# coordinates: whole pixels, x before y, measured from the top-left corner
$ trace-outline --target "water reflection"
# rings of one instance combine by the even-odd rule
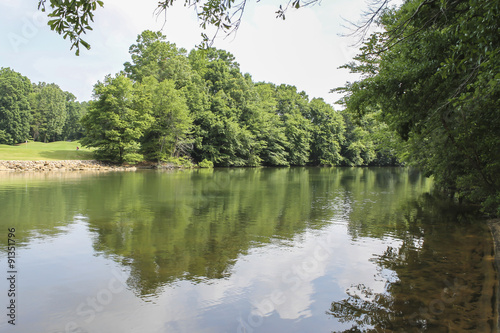
[[[378,267],[378,277],[387,282],[382,292],[375,292],[370,288],[362,284],[352,286],[347,291],[347,298],[332,303],[328,313],[342,322],[352,324],[351,328],[341,332],[456,332],[460,331],[483,332],[496,332],[496,298],[497,278],[493,263],[493,248],[489,233],[485,225],[475,216],[466,210],[428,195],[424,195],[417,200],[408,202],[393,214],[397,217],[387,216],[392,221],[398,221],[397,235],[401,242],[397,247],[389,246],[382,254],[374,254],[372,260]],[[372,234],[370,230],[364,232]]]
[[[273,239],[288,240],[310,228],[318,229],[336,219],[341,219],[363,209],[366,201],[375,202],[381,187],[391,194],[384,204],[384,212],[408,199],[408,188],[417,187],[416,191],[420,193],[420,187],[429,186],[424,179],[418,178],[411,182],[408,177],[395,181],[406,170],[392,169],[382,169],[375,172],[365,169],[330,169],[285,168],[281,169],[239,169],[185,172],[174,174],[143,173],[134,175],[118,174],[113,177],[107,177],[92,186],[92,191],[99,194],[88,199],[86,212],[91,230],[96,233],[95,248],[99,252],[116,258],[131,268],[130,285],[141,295],[154,294],[159,288],[180,278],[196,281],[227,278],[238,256],[247,253],[248,249],[268,243]]]
[[[28,174],[0,174],[0,228],[1,259],[5,258],[6,227],[16,227],[23,256],[33,262],[26,263],[25,276],[41,277],[25,283],[25,295],[39,295],[37,310],[23,312],[36,327],[46,327],[46,332],[64,331],[63,324],[76,322],[81,331],[102,331],[105,326],[111,331],[192,332],[273,332],[337,331],[354,332],[405,331],[454,331],[465,329],[488,331],[492,326],[492,294],[496,277],[489,257],[492,250],[488,231],[471,215],[445,205],[431,196],[432,182],[409,169],[389,168],[263,168],[259,169],[225,169],[164,172]],[[87,300],[107,291],[117,272],[126,273],[126,289],[118,293],[89,321]],[[53,322],[44,321],[43,316],[58,318]]]

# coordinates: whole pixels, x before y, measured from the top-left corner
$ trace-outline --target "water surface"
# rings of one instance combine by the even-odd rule
[[[7,272],[7,228],[16,228],[18,281],[16,332],[382,332],[487,332],[494,331],[496,279],[492,258],[492,240],[486,225],[471,213],[432,195],[432,181],[413,170],[394,168],[262,168],[258,169],[227,169],[163,172],[149,171],[128,172],[0,173],[0,267]],[[12,329],[3,316],[0,331]],[[2,278],[0,295],[6,294],[7,282]],[[8,299],[0,297],[7,306]]]

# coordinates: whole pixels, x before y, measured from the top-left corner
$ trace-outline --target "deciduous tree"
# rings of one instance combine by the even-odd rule
[[[96,84],[94,88],[94,95],[96,100],[91,102],[88,113],[83,117],[82,122],[85,128],[85,136],[81,141],[83,145],[96,148],[96,158],[103,160],[118,163],[137,161],[143,159],[138,153],[142,137],[153,121],[151,114],[151,97],[143,87],[139,84],[134,85],[131,80],[122,74],[113,77],[108,75],[105,80]]]
[[[190,137],[192,125],[192,120],[190,116],[188,107],[183,92],[175,89],[175,82],[172,80],[166,80],[159,82],[153,77],[147,77],[141,82],[150,93],[152,108],[152,115],[154,119],[151,125],[146,131],[142,141],[142,149],[147,159],[152,160],[164,161],[171,157],[177,157],[188,154],[192,148],[192,141]]]
[[[29,124],[31,119],[29,99],[29,95],[32,90],[31,83],[29,79],[14,71],[9,68],[0,68],[0,143],[13,144],[23,142],[29,138]]]
[[[44,142],[55,141],[60,134],[61,136],[67,117],[66,102],[66,93],[61,90],[59,86],[55,84],[40,83],[33,86],[33,92],[30,97],[32,116],[31,129],[33,140],[39,140]]]
[[[406,141],[407,161],[417,166],[436,179],[438,185],[452,195],[456,193],[459,197],[483,203],[485,211],[500,214],[500,131],[500,118],[498,114],[500,95],[500,35],[498,31],[499,4],[498,0],[482,1],[420,1],[406,1],[399,10],[385,12],[380,21],[386,31],[374,34],[362,49],[362,53],[356,58],[357,62],[346,66],[363,74],[365,78],[347,86],[347,107],[351,112],[361,115],[380,109],[384,120]]]
[[[317,165],[326,165],[333,166],[340,165],[342,161],[341,150],[341,146],[345,140],[344,136],[345,128],[343,119],[341,114],[335,111],[331,106],[324,102],[324,100],[315,98],[309,103],[309,107],[305,117],[310,120],[312,124],[312,130],[311,151],[309,159],[310,162]]]

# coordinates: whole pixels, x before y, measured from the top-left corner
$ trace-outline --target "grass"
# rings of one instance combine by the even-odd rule
[[[63,141],[46,143],[36,142],[30,142],[11,146],[9,145],[0,145],[0,160],[89,160],[93,159],[92,149],[82,148],[78,141],[69,142]],[[76,150],[77,145],[80,149]]]

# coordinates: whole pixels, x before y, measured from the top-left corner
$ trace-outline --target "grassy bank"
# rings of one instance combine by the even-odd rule
[[[76,141],[72,142],[61,141],[57,142],[46,143],[36,142],[29,142],[12,146],[8,145],[0,145],[0,160],[89,160],[93,159],[93,155],[91,149],[82,148],[79,142]],[[77,146],[81,149],[76,150]]]

